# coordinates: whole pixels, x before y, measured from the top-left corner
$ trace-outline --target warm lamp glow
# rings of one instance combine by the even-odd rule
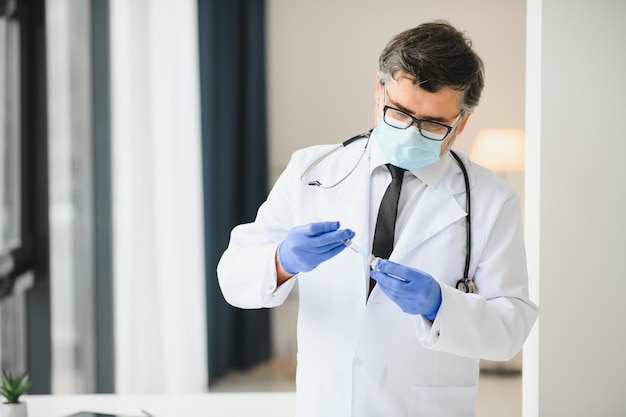
[[[471,151],[471,159],[475,162],[495,172],[505,172],[520,171],[524,170],[525,147],[524,142],[524,131],[521,129],[483,129],[479,131]]]

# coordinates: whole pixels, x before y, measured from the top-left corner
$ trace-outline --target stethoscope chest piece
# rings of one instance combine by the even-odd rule
[[[475,286],[472,280],[471,280],[467,278],[462,278],[464,279],[461,279],[457,282],[456,287],[459,291],[466,293],[475,293]]]

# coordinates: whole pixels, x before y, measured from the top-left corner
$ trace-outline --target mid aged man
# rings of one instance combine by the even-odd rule
[[[538,307],[529,299],[527,271],[519,199],[515,192],[497,176],[451,148],[478,104],[484,84],[483,64],[464,34],[445,21],[434,21],[404,31],[393,38],[380,54],[375,92],[376,108],[374,129],[343,144],[313,146],[296,152],[251,223],[235,226],[228,247],[217,266],[220,285],[227,302],[242,309],[280,306],[298,281],[299,299],[297,373],[297,416],[455,416],[475,416],[480,359],[509,360],[520,350],[538,315]]]

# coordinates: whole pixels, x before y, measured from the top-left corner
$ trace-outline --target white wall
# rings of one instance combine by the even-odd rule
[[[541,314],[532,339],[526,346],[524,376],[524,416],[626,416],[626,361],[623,356],[626,351],[626,304],[623,291],[626,218],[626,202],[621,194],[624,190],[626,143],[623,131],[626,63],[626,3],[622,0],[578,0],[569,2],[556,0],[529,0],[528,28],[529,38],[528,58],[526,220],[532,290],[541,307]]]

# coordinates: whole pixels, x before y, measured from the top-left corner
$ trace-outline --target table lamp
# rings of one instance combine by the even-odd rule
[[[470,156],[473,161],[497,173],[504,173],[524,170],[525,158],[524,131],[521,129],[513,129],[507,128],[503,129],[487,128],[489,129],[480,129],[471,150]]]

